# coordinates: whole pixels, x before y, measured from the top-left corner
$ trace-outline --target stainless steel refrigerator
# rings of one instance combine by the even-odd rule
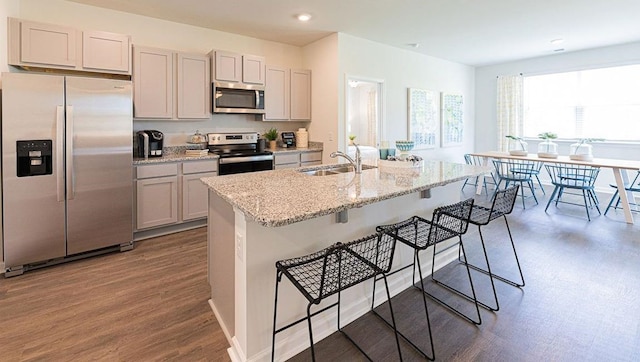
[[[13,276],[41,264],[55,263],[78,257],[111,247],[129,249],[133,246],[132,193],[132,89],[130,81],[109,79],[18,73],[2,73],[1,83],[2,91],[2,223],[5,276]]]

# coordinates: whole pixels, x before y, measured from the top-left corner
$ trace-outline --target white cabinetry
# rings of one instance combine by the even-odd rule
[[[183,119],[210,119],[210,70],[209,59],[206,55],[179,53],[170,50],[135,46],[134,51],[134,69],[133,73],[134,93],[134,118]]]
[[[261,56],[249,55],[244,55],[236,53],[216,50],[209,53],[212,60],[212,71],[213,77],[216,81],[245,83],[248,84],[256,84],[265,85],[265,58]]]
[[[306,121],[311,120],[311,70],[295,70],[273,66],[267,66],[266,71],[265,98],[265,111],[264,120],[285,120]]]
[[[137,169],[136,194],[136,229],[144,229],[178,222],[178,164],[171,164],[140,166]]]
[[[131,74],[130,36],[100,31],[87,30],[83,31],[70,27],[23,20],[8,17],[8,49],[9,55],[8,64],[18,66],[30,66],[48,68],[119,74]]]
[[[154,235],[163,235],[162,227],[170,228],[169,232],[174,231],[183,224],[196,220],[206,218],[208,211],[208,189],[199,179],[203,177],[217,176],[218,160],[206,160],[202,161],[187,161],[183,162],[145,165],[136,166],[136,231],[143,231],[156,228]]]
[[[279,169],[298,168],[298,167],[318,165],[322,164],[322,151],[300,152],[294,152],[290,152],[274,153],[274,168]]]

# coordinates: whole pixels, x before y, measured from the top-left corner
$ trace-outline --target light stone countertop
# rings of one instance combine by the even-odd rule
[[[298,171],[303,170],[311,170],[335,167],[336,165],[326,165],[293,169],[287,169],[211,177],[200,179],[216,194],[244,213],[246,217],[264,226],[273,227],[282,226],[367,205],[388,199],[433,188],[489,172],[491,168],[446,162],[425,160],[420,168],[409,168],[387,167],[364,170],[359,176],[352,172],[323,176],[313,176]]]
[[[217,160],[220,156],[210,153],[205,156],[187,156],[184,153],[180,154],[174,154],[164,155],[161,157],[149,157],[148,159],[135,157],[133,160],[133,165],[149,165],[154,164],[174,162],[208,160]]]

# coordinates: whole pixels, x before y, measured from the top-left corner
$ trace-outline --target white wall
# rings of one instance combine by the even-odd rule
[[[496,78],[500,75],[509,75],[521,73],[525,75],[533,75],[544,74],[640,63],[640,42],[561,54],[477,68],[475,84],[476,106],[475,112],[476,118],[475,151],[479,152],[497,149],[498,142],[497,138],[496,91]],[[640,154],[640,144],[604,142],[593,143],[593,150],[595,157],[604,158],[627,159],[637,159]],[[595,185],[599,190],[610,192],[608,184],[614,182],[612,172],[608,170],[602,170]],[[568,154],[570,142],[559,142],[559,154]],[[530,152],[536,152],[539,140],[527,140]],[[543,171],[543,178],[548,178],[547,174]]]
[[[338,88],[339,98],[338,121],[337,127],[340,139],[339,148],[344,148],[346,140],[346,112],[344,96],[347,76],[356,76],[384,81],[383,120],[381,139],[390,141],[391,145],[396,140],[406,140],[408,135],[407,106],[407,88],[421,88],[440,92],[444,91],[461,93],[464,98],[464,142],[461,146],[412,151],[412,153],[421,155],[426,158],[463,162],[463,154],[474,150],[474,96],[474,67],[452,62],[340,33],[339,38],[339,65]]]

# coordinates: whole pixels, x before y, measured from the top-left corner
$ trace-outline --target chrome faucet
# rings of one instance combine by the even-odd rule
[[[355,169],[355,173],[357,174],[361,174],[362,172],[362,163],[360,150],[357,144],[353,142],[353,144],[356,148],[356,151],[355,160],[348,155],[343,152],[339,151],[336,151],[330,154],[330,158],[335,158],[339,156],[343,157],[353,165]]]

